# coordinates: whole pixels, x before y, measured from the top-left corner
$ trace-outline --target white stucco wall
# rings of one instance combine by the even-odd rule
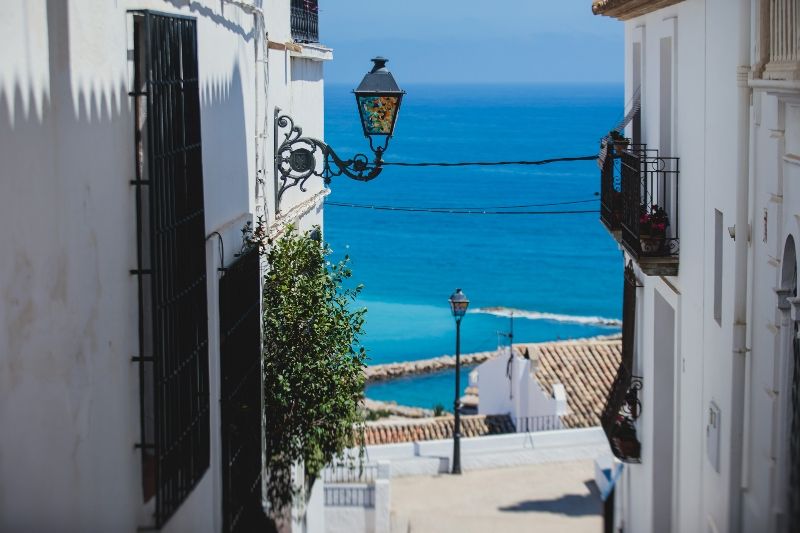
[[[268,93],[262,78],[266,64],[256,64],[252,15],[220,1],[124,0],[98,3],[87,0],[8,0],[0,25],[4,45],[0,53],[0,297],[0,424],[4,429],[0,451],[0,530],[132,531],[151,522],[152,507],[143,504],[140,456],[134,445],[139,439],[139,370],[130,358],[138,353],[137,282],[128,272],[136,266],[136,214],[134,202],[134,128],[129,90],[128,50],[131,42],[128,9],[150,9],[197,19],[206,233],[219,231],[225,243],[225,263],[230,263],[241,244],[240,227],[260,211],[261,196],[267,199],[267,215],[272,217],[271,125],[262,164],[267,172],[267,188],[256,195],[256,105],[271,118],[273,105],[298,113],[308,133],[323,135],[322,62],[290,57],[288,52],[270,51]],[[220,531],[219,365],[216,267],[220,260],[215,238],[207,243],[212,438],[211,467],[163,531]],[[289,41],[288,2],[264,2],[268,32]],[[300,223],[304,227],[321,223],[321,207],[313,204]],[[292,190],[286,208],[307,199],[322,186],[315,182],[305,194]],[[286,77],[285,70],[295,64],[299,78]]]
[[[643,50],[642,103],[643,143],[662,149],[661,38],[673,39],[673,133],[667,144],[673,152],[660,155],[680,157],[680,268],[678,276],[663,278],[638,273],[636,344],[635,373],[643,376],[642,413],[638,425],[642,449],[642,464],[627,465],[618,484],[617,501],[622,511],[617,523],[632,531],[776,531],[786,489],[779,484],[787,459],[779,454],[785,440],[787,344],[788,311],[778,312],[777,305],[784,245],[789,234],[797,240],[800,208],[800,166],[793,154],[800,152],[800,85],[796,82],[763,82],[745,79],[751,64],[756,64],[758,1],[689,0],[626,22],[626,96],[633,93],[632,43],[640,42]],[[714,319],[715,247],[715,209],[722,213],[721,320]],[[718,472],[708,458],[707,424],[712,403],[720,408],[720,466]],[[672,460],[671,500],[662,496],[665,479],[664,462]],[[673,392],[672,417],[663,402],[666,388]],[[666,335],[670,335],[674,350],[664,353]],[[665,435],[672,435],[672,458],[664,441]],[[674,331],[664,329],[674,313]],[[735,226],[736,241],[729,237],[728,228]]]
[[[800,87],[792,91],[776,91],[763,87],[754,89],[753,136],[755,159],[751,181],[753,188],[753,249],[750,257],[752,269],[750,310],[752,314],[749,336],[751,346],[749,387],[745,390],[748,408],[744,471],[747,490],[743,498],[743,528],[778,530],[782,513],[786,512],[784,500],[787,462],[789,383],[792,368],[790,347],[792,324],[789,309],[778,309],[779,298],[775,289],[788,286],[781,273],[798,261],[796,247],[794,261],[783,253],[789,235],[797,246],[800,235],[800,164]]]
[[[559,402],[554,398],[546,394],[533,375],[535,362],[516,355],[513,356],[509,368],[509,354],[505,353],[487,361],[478,366],[473,372],[477,374],[480,401],[478,408],[479,414],[508,414],[516,421],[526,418],[539,417],[549,417],[564,413],[559,412]]]

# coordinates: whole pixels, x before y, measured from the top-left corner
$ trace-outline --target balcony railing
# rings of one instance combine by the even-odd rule
[[[319,41],[318,12],[318,0],[291,0],[291,32],[293,40],[297,42],[312,43]]]
[[[601,415],[601,424],[608,439],[610,447],[615,456],[624,462],[633,463],[640,462],[641,446],[637,436],[635,422],[641,413],[639,393],[642,387],[642,378],[632,374],[636,307],[636,296],[637,282],[631,263],[625,268],[625,280],[623,294],[623,324],[622,359]]]
[[[614,172],[615,162],[611,148],[603,161],[601,172],[600,203],[600,220],[613,235],[619,241],[621,226],[621,219],[623,212],[623,200],[618,173]]]
[[[768,31],[768,37],[762,40],[768,51],[768,60],[763,78],[779,80],[800,80],[800,0],[769,0],[769,22],[762,24],[763,31]]]
[[[624,150],[616,151],[613,143],[609,143],[606,156],[603,161],[603,166],[601,170],[600,201],[600,220],[612,234],[617,241],[621,241],[621,231],[624,214],[625,200],[622,190],[620,153]],[[625,151],[631,151],[638,153],[646,150],[646,145],[627,145]]]
[[[540,416],[520,417],[514,418],[514,426],[517,433],[522,433],[546,431],[564,429],[565,426],[559,415],[538,415]]]
[[[638,262],[643,272],[649,275],[678,275],[679,239],[679,188],[679,158],[659,156],[658,151],[642,147],[620,152],[621,191],[624,199],[623,215],[621,225],[622,243],[631,256]]]

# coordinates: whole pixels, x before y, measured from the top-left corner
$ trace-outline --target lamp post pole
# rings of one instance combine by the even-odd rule
[[[456,317],[456,363],[454,413],[455,417],[454,424],[454,441],[452,474],[461,474],[460,451],[460,399],[459,395],[460,389],[460,329],[461,317]]]
[[[460,438],[461,436],[460,427],[460,325],[469,305],[469,301],[461,289],[456,289],[449,299],[452,314],[456,322],[456,363],[454,413],[455,418],[454,420],[452,470],[452,474],[461,474],[460,451]]]

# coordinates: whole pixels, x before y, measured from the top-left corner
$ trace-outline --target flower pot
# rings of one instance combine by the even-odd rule
[[[643,253],[654,253],[659,252],[663,249],[665,238],[663,235],[640,234],[640,248]]]
[[[633,424],[632,420],[626,417],[620,417],[615,422],[613,426],[613,434],[611,440],[621,459],[639,459],[641,451],[641,445],[637,438],[635,425]]]
[[[630,143],[628,140],[622,140],[620,141],[613,141],[613,145],[615,153],[619,153],[623,151],[626,151]]]
[[[641,446],[634,436],[627,436],[614,439],[614,443],[621,456],[622,455],[625,459],[639,459],[641,451]]]

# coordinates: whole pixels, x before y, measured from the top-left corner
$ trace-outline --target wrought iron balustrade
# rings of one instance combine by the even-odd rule
[[[296,42],[313,43],[319,41],[318,12],[318,0],[291,0],[291,31],[292,37]]]
[[[601,417],[601,424],[607,437],[611,449],[615,456],[624,462],[633,463],[640,462],[641,446],[637,436],[635,422],[641,414],[641,403],[639,395],[643,382],[641,377],[632,374],[636,307],[636,294],[637,282],[631,263],[625,268],[625,279],[623,295],[623,326],[622,359],[607,398]]]
[[[621,225],[622,243],[631,256],[637,261],[644,272],[649,275],[677,275],[679,250],[679,159],[674,157],[662,157],[656,150],[644,149],[623,151],[620,155],[621,189],[624,197],[624,214]]]
[[[601,221],[617,240],[621,240],[621,226],[624,215],[625,201],[625,196],[622,189],[621,166],[620,156],[624,152],[631,152],[635,154],[647,153],[647,145],[639,144],[628,145],[624,150],[615,150],[613,144],[609,143],[607,154],[603,162],[603,166],[601,170],[600,203],[600,217]],[[656,152],[654,149],[649,151]]]
[[[620,365],[605,406],[601,416],[601,424],[607,437],[612,453],[623,462],[632,463],[639,463],[641,459],[641,445],[638,439],[635,423],[641,412],[641,403],[639,399],[639,392],[642,387],[642,378],[638,376],[633,376],[624,365]]]
[[[614,171],[615,161],[610,148],[603,162],[601,171],[600,202],[600,220],[612,234],[619,233],[623,206],[621,188],[618,176]]]

